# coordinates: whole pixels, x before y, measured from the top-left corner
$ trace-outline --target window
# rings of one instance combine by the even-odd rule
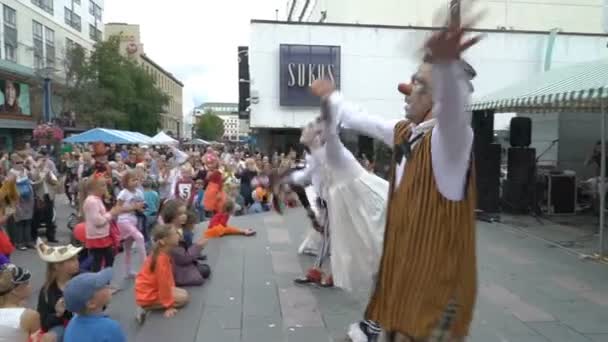
[[[42,68],[44,65],[43,61],[44,53],[43,29],[43,25],[38,22],[33,21],[33,32],[34,52],[33,50],[34,56],[34,68]]]
[[[42,9],[47,12],[51,14],[53,14],[53,0],[31,0],[33,4],[34,4]]]
[[[102,37],[102,33],[101,30],[97,29],[94,25],[90,24],[89,27],[89,33],[90,39],[94,40],[94,41],[98,42],[100,41]]]
[[[89,3],[89,13],[95,18],[99,20],[103,19],[102,18],[102,11],[101,7],[97,5],[94,1],[90,0]]]
[[[80,5],[81,4],[81,0],[72,0],[73,5],[74,4],[76,4]]]
[[[54,66],[55,62],[55,39],[54,32],[51,28],[45,27],[45,36],[46,58],[46,67],[50,67]]]
[[[82,48],[82,46],[71,39],[70,38],[66,38],[66,54],[70,51],[76,48]]]
[[[16,12],[13,8],[3,5],[4,31],[4,59],[16,62],[16,54],[18,45],[17,42]]]
[[[65,9],[65,23],[76,30],[80,32],[82,27],[81,26],[81,17],[68,8],[66,6]]]

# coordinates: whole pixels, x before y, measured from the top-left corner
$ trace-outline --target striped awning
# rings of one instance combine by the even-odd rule
[[[487,110],[492,109],[498,112],[561,112],[565,111],[588,112],[602,112],[602,101],[606,104],[608,97],[608,60],[598,61],[578,64],[562,68],[555,69],[538,74],[528,79],[473,101],[470,107],[471,110]]]

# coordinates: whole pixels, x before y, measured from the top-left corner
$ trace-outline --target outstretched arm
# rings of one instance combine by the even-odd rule
[[[394,128],[400,119],[387,119],[376,116],[369,115],[365,110],[349,102],[345,101],[341,93],[335,90],[327,99],[330,113],[336,120],[347,128],[372,138],[380,140],[390,147],[394,146]]]
[[[465,188],[470,161],[470,157],[473,140],[473,133],[469,123],[470,119],[466,109],[469,99],[468,80],[475,75],[466,75],[465,66],[461,59],[462,52],[474,45],[480,40],[480,36],[467,39],[463,39],[466,28],[471,26],[483,16],[478,14],[475,19],[467,24],[460,26],[450,22],[446,29],[434,33],[424,46],[432,63],[432,75],[434,107],[433,113],[437,119],[437,124],[434,128],[431,143],[432,162],[434,175],[439,191],[449,200],[462,200],[465,195]]]

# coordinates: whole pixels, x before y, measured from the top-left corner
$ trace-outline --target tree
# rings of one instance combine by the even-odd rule
[[[87,57],[82,47],[76,46],[70,48],[66,53],[65,67],[67,92],[64,102],[64,110],[68,111],[72,110],[79,114],[79,120],[98,127],[106,127],[136,131],[151,135],[156,133],[160,125],[161,119],[160,115],[164,110],[170,98],[157,87],[153,78],[141,67],[133,61],[121,55],[119,51],[120,43],[119,37],[114,36],[105,41],[95,44],[95,50]]]
[[[210,141],[217,141],[223,136],[224,132],[224,123],[222,119],[218,116],[209,111],[201,116],[196,125],[196,136],[199,138]]]

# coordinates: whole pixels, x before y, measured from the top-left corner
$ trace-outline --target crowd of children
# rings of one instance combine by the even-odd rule
[[[272,169],[267,158],[248,158],[240,153],[221,154],[209,148],[202,156],[198,151],[183,152],[175,148],[144,152],[144,163],[125,164],[119,152],[111,159],[104,144],[96,144],[91,148],[89,164],[77,172],[78,186],[69,186],[80,193],[70,193],[70,201],[77,205],[82,222],[73,228],[73,244],[51,246],[39,239],[35,246],[41,260],[47,264],[46,279],[38,294],[38,303],[36,311],[21,306],[31,294],[29,283],[31,273],[9,262],[15,248],[10,238],[0,228],[0,342],[7,335],[10,341],[79,342],[98,340],[99,336],[88,333],[93,329],[112,341],[126,341],[125,336],[116,322],[103,315],[103,308],[109,303],[116,288],[110,287],[115,256],[124,250],[125,273],[113,277],[120,279],[134,278],[134,296],[137,307],[136,320],[142,325],[150,310],[162,310],[165,317],[171,317],[190,300],[185,286],[202,286],[212,273],[201,253],[210,240],[227,235],[254,236],[255,230],[236,228],[229,223],[230,216],[269,211],[272,197],[270,180]],[[15,177],[5,177],[0,188],[0,227],[6,223],[23,197]],[[195,225],[208,220],[200,237],[195,238]]]

